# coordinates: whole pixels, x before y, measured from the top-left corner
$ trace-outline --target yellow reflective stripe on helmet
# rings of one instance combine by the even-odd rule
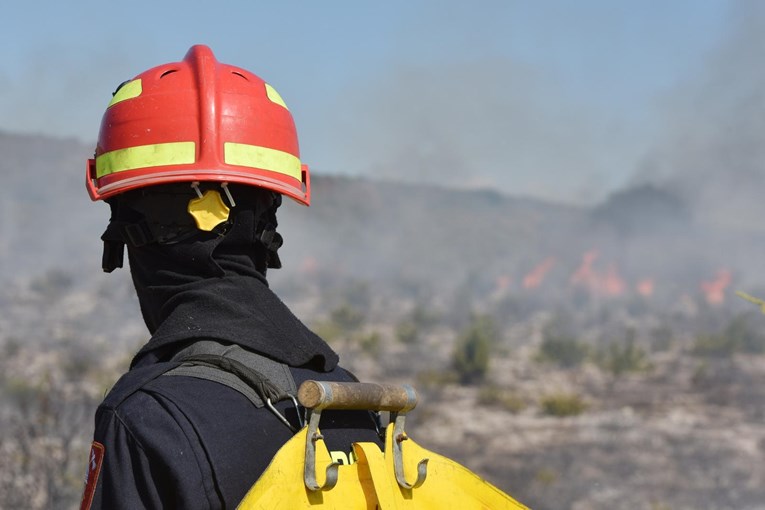
[[[140,79],[136,79],[123,85],[116,91],[107,108],[113,106],[113,105],[122,101],[140,96],[142,92],[142,83]]]
[[[195,148],[195,142],[177,142],[140,146],[117,150],[102,154],[96,158],[96,174],[98,178],[114,173],[135,169],[171,165],[190,164],[195,162],[196,155]]]
[[[286,105],[279,93],[270,85],[266,83],[265,85],[266,89],[267,97],[273,102],[283,107],[288,110]]]
[[[302,178],[301,164],[299,159],[294,155],[278,150],[265,147],[229,142],[224,143],[224,160],[227,164],[243,166],[267,170],[290,176],[298,180]]]

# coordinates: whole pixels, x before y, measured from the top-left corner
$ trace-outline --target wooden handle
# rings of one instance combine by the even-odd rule
[[[414,408],[417,402],[417,395],[414,389],[408,385],[401,385],[366,383],[333,382],[309,380],[302,383],[298,391],[298,400],[304,407],[317,410],[328,409],[385,411],[398,412],[406,412]]]

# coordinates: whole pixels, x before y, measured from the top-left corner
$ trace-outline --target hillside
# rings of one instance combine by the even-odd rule
[[[696,221],[678,198],[665,190],[637,189],[620,192],[593,209],[560,205],[483,190],[474,191],[364,179],[317,175],[313,179],[313,204],[308,210],[291,202],[284,205],[279,216],[286,243],[282,251],[286,269],[273,275],[275,285],[294,276],[296,272],[318,271],[333,278],[361,279],[453,291],[460,286],[492,287],[500,278],[520,285],[525,276],[548,257],[556,258],[548,276],[558,288],[567,284],[588,251],[597,251],[600,272],[612,267],[629,283],[652,277],[657,290],[675,288],[694,295],[701,281],[712,278],[723,267],[732,273],[735,281],[748,286],[762,285],[765,280],[751,263],[765,246],[765,238],[748,230],[722,231]],[[54,268],[88,281],[97,273],[100,262],[99,237],[109,216],[106,204],[90,202],[84,190],[84,160],[93,149],[73,141],[0,133],[0,175],[5,183],[0,191],[0,281],[27,281]],[[716,250],[723,243],[729,250]]]

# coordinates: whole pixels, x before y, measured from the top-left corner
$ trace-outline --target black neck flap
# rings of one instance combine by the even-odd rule
[[[235,343],[293,367],[310,365],[322,371],[332,370],[337,363],[337,356],[328,345],[299,321],[267,286],[266,269],[282,266],[277,253],[284,240],[277,232],[276,211],[281,203],[281,195],[257,188],[230,185],[230,189],[236,201],[228,220],[209,232],[199,230],[187,211],[188,203],[197,193],[187,185],[171,185],[130,192],[109,201],[113,215],[104,235],[104,268],[108,271],[121,266],[124,246],[127,246],[131,272],[144,320],[153,337],[135,358],[133,364],[162,360],[175,349],[192,341],[205,338]]]

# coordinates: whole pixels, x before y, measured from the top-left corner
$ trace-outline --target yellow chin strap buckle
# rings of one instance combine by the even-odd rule
[[[219,192],[215,190],[207,190],[197,198],[190,200],[187,209],[190,215],[194,218],[197,228],[203,231],[211,231],[220,224],[228,220],[230,209],[224,202]]]

